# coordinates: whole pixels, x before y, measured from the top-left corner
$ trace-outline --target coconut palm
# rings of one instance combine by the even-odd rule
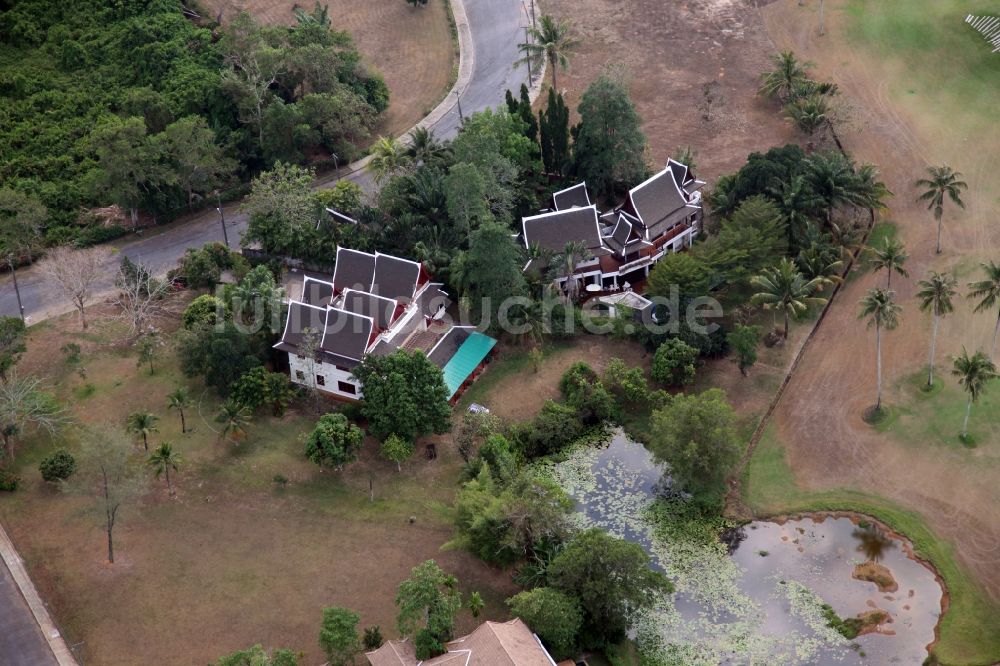
[[[960,196],[961,190],[968,188],[967,183],[958,179],[962,174],[954,171],[947,165],[928,167],[929,178],[922,178],[916,181],[915,186],[924,189],[923,193],[918,197],[918,201],[924,201],[928,203],[928,210],[933,210],[934,216],[937,223],[937,243],[936,252],[941,253],[941,234],[944,198],[946,194],[955,204],[964,209],[965,205]]]
[[[797,174],[786,180],[782,180],[776,187],[769,188],[769,193],[775,201],[787,222],[789,248],[795,247],[796,240],[805,235],[812,221],[814,212],[822,208],[822,200],[812,191],[803,174]]]
[[[223,426],[220,432],[220,439],[225,438],[235,443],[240,437],[246,434],[246,428],[250,422],[249,416],[250,416],[249,410],[243,405],[231,399],[222,405],[218,414],[215,420]]]
[[[954,359],[953,374],[959,378],[959,383],[969,395],[966,413],[961,434],[963,439],[968,438],[968,424],[972,404],[978,400],[988,382],[997,377],[997,370],[994,362],[981,351],[977,351],[971,358],[963,346],[962,354]]]
[[[811,137],[820,129],[831,122],[831,109],[825,97],[819,94],[812,94],[807,96],[794,99],[784,107],[784,115],[803,133]]]
[[[824,291],[827,287],[842,282],[841,274],[843,270],[844,262],[839,258],[840,252],[835,248],[822,246],[815,244],[802,250],[797,256],[795,262],[805,278],[810,279],[820,279],[822,284],[818,291]]]
[[[126,428],[129,433],[140,435],[143,441],[144,450],[148,451],[148,436],[158,431],[157,421],[158,417],[152,413],[143,411],[139,411],[128,415]]]
[[[812,154],[807,160],[807,177],[812,189],[822,202],[826,212],[827,225],[833,226],[833,212],[837,206],[848,204],[865,205],[867,198],[860,190],[860,184],[851,161],[837,150]]]
[[[875,288],[869,290],[865,297],[860,301],[861,309],[859,318],[868,319],[868,328],[875,327],[876,331],[877,373],[877,398],[875,406],[875,412],[881,410],[882,380],[881,334],[883,330],[894,330],[899,324],[901,312],[901,308],[894,300],[894,293],[887,289]]]
[[[435,137],[433,131],[423,127],[418,127],[410,132],[410,144],[406,151],[408,156],[417,162],[427,164],[445,156],[450,152],[449,148]]]
[[[548,15],[543,15],[540,19],[537,26],[528,28],[529,42],[519,44],[518,49],[526,55],[517,64],[538,62],[544,58],[548,61],[551,70],[552,84],[552,89],[558,91],[556,69],[560,67],[565,70],[569,62],[568,57],[579,45],[579,41],[571,36],[572,25],[566,21],[559,21]]]
[[[160,445],[149,458],[147,463],[153,468],[156,478],[165,475],[169,495],[173,498],[176,494],[172,483],[170,473],[172,469],[175,473],[184,459],[174,451],[170,442],[162,442]]]
[[[931,271],[928,278],[917,283],[920,288],[917,294],[920,304],[920,310],[925,312],[930,311],[933,316],[932,336],[928,366],[928,387],[933,386],[933,378],[937,331],[940,317],[952,312],[954,308],[952,299],[957,293],[956,287],[957,281],[953,275]]]
[[[789,320],[791,315],[799,316],[808,310],[809,306],[826,304],[826,299],[813,295],[822,289],[824,281],[820,278],[807,279],[799,270],[793,261],[787,257],[781,259],[777,266],[767,269],[760,275],[751,278],[751,284],[757,291],[751,298],[751,305],[761,305],[765,309],[783,313],[784,321],[783,338],[787,339],[789,331]]]
[[[559,269],[559,276],[565,279],[566,294],[570,300],[575,302],[579,294],[579,281],[574,277],[576,266],[582,261],[590,257],[590,251],[582,241],[571,241],[566,243],[562,251],[557,257]]]
[[[894,271],[903,277],[908,277],[908,273],[904,267],[905,263],[909,256],[902,242],[895,239],[885,238],[882,247],[871,250],[871,257],[869,261],[869,267],[875,274],[884,269],[887,274],[887,289],[891,289],[891,278]]]
[[[168,408],[177,410],[180,416],[182,425],[182,434],[186,433],[186,424],[184,410],[191,405],[191,399],[186,387],[179,387],[167,396],[168,400]]]
[[[895,195],[880,178],[878,167],[874,164],[866,163],[859,166],[855,171],[854,198],[856,204],[876,210],[882,210],[887,208],[886,200]]]
[[[397,140],[393,138],[379,137],[371,150],[371,158],[367,168],[373,175],[374,181],[378,185],[405,167],[411,162],[404,146]]]
[[[1000,265],[991,261],[980,265],[988,277],[984,280],[969,283],[970,291],[967,297],[981,299],[974,309],[976,313],[987,311],[997,306],[1000,301]],[[1000,311],[994,328],[990,356],[991,361],[995,355],[998,333],[1000,329]]]
[[[785,101],[793,96],[796,89],[801,87],[808,79],[808,70],[812,65],[808,63],[800,63],[792,51],[784,51],[780,53],[772,55],[771,59],[774,64],[774,69],[763,74],[759,94]]]

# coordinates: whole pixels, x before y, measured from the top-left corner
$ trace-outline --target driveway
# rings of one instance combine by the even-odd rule
[[[528,20],[521,0],[464,0],[473,42],[474,66],[471,80],[461,97],[461,111],[466,115],[503,104],[506,89],[516,92],[527,79],[527,67],[514,65],[520,56],[516,45],[524,40],[524,26]],[[209,242],[224,240],[219,217],[213,208],[187,220],[130,236],[113,244],[121,251],[108,264],[104,279],[93,290],[98,294],[110,292],[121,255],[143,263],[157,274],[163,274],[174,266],[186,249],[199,247]],[[72,310],[70,303],[49,285],[36,268],[26,268],[17,273],[23,304],[30,323]],[[231,204],[224,208],[230,245],[236,248],[246,225],[246,216],[238,212],[238,204]],[[461,123],[457,103],[431,127],[438,139],[454,138]],[[5,273],[0,279],[0,315],[17,316],[18,308],[11,276]],[[368,172],[361,170],[346,176],[370,192],[373,188]],[[336,180],[319,183],[317,187],[331,186]]]

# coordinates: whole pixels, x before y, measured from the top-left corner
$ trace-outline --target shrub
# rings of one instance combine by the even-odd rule
[[[577,637],[583,622],[583,616],[579,601],[576,597],[561,591],[546,587],[539,587],[531,590],[522,592],[506,600],[512,613],[526,622],[549,649],[554,659],[564,659],[573,656],[577,645]]]
[[[340,469],[346,464],[354,461],[362,445],[364,437],[363,431],[355,425],[350,423],[344,415],[339,413],[330,413],[321,417],[312,433],[305,438],[305,454],[307,458],[321,467],[328,466]]]
[[[533,421],[514,430],[512,436],[519,445],[522,455],[529,459],[552,454],[559,451],[582,434],[583,427],[574,408],[547,400]]]
[[[214,326],[219,320],[220,315],[225,318],[226,310],[225,305],[221,299],[208,294],[204,294],[194,299],[187,307],[181,316],[183,328],[190,330],[204,326]]]
[[[427,629],[423,629],[416,634],[414,641],[415,655],[418,660],[426,660],[444,653],[445,651],[443,644]]]
[[[242,374],[230,387],[230,396],[254,413],[263,406],[270,406],[273,416],[281,417],[293,395],[293,390],[288,375],[281,373],[268,372],[263,366],[257,366]]]
[[[560,390],[565,398],[568,405],[575,409],[579,418],[584,424],[593,425],[610,419],[614,411],[614,403],[611,396],[604,387],[595,371],[589,366],[582,362],[577,362],[570,367],[560,380]]]
[[[636,367],[629,368],[622,359],[612,357],[605,369],[604,378],[604,383],[608,390],[626,402],[633,404],[643,402],[649,399],[649,388],[645,377],[641,369]]]
[[[188,249],[185,254],[180,260],[176,275],[181,278],[187,286],[194,289],[214,286],[220,280],[222,268],[217,264],[212,253],[203,249]]]
[[[0,491],[7,491],[11,492],[15,491],[18,487],[20,480],[18,476],[8,470],[0,469]]]
[[[76,463],[74,458],[66,449],[59,449],[54,452],[43,459],[39,466],[39,470],[43,479],[49,482],[64,480],[70,477],[76,469]]]
[[[698,355],[698,350],[677,338],[671,338],[661,344],[655,353],[651,370],[651,375],[653,379],[663,384],[673,386],[690,383],[694,380],[696,372],[695,365]]]
[[[366,651],[372,651],[381,647],[384,641],[379,625],[373,625],[373,626],[365,628],[364,632],[363,641]]]
[[[108,226],[96,226],[88,227],[80,231],[76,237],[75,244],[80,248],[85,248],[114,240],[123,236],[127,233],[126,229],[119,225],[110,225]]]

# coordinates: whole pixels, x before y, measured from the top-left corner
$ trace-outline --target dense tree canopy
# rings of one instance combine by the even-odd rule
[[[421,352],[408,352],[402,349],[385,356],[367,355],[360,365],[353,370],[353,375],[362,382],[364,395],[362,413],[368,421],[370,433],[381,440],[393,434],[411,441],[430,433],[444,433],[450,425],[451,410],[447,401],[448,393],[441,370]]]

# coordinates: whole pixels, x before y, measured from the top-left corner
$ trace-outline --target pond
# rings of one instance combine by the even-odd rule
[[[639,620],[633,632],[641,651],[663,664],[922,664],[940,615],[942,590],[930,568],[911,558],[907,544],[871,525],[857,524],[849,517],[815,516],[781,522],[757,521],[742,527],[728,543],[736,545],[731,551],[717,539],[722,521],[710,523],[688,516],[683,502],[666,497],[670,479],[642,445],[634,442],[618,431],[605,449],[579,449],[567,460],[554,466],[552,473],[577,503],[576,519],[581,526],[595,526],[642,545],[651,556],[654,567],[664,572],[675,583],[676,592]],[[821,605],[828,604],[842,619],[880,609],[892,620],[879,625],[876,631],[848,640],[828,625]],[[854,566],[874,561],[889,571],[897,589],[881,592],[875,583],[854,579]]]

